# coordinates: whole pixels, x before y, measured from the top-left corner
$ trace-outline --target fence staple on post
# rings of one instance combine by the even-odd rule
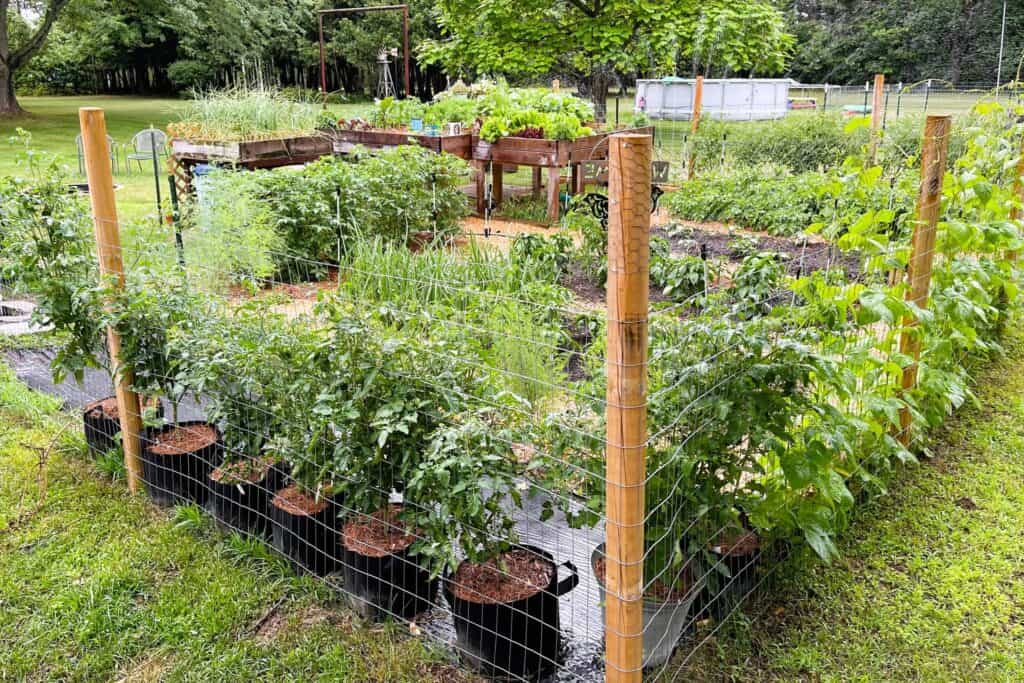
[[[939,217],[952,117],[948,116],[929,116],[926,121],[921,164],[921,177],[908,270],[908,290],[905,299],[920,308],[926,308],[929,294],[937,227]],[[920,337],[914,329],[920,322],[916,316],[911,315],[904,319],[899,352],[913,359],[902,371],[902,393],[916,387],[921,347]],[[905,407],[900,410],[900,427],[899,440],[905,447],[910,445],[911,414],[909,408]]]
[[[642,675],[642,611],[645,503],[646,394],[647,375],[650,200],[652,137],[643,135],[621,134],[609,138],[609,209],[607,313],[608,317],[606,471],[607,503],[606,540],[606,680],[610,683],[640,683]]]
[[[119,288],[124,286],[124,274],[115,197],[108,149],[107,132],[103,109],[84,107],[79,110],[83,148],[100,270],[101,276],[114,275]],[[121,337],[114,327],[107,329],[108,352],[114,370],[115,386],[128,486],[132,493],[137,492],[142,476],[141,448],[140,437],[142,429],[139,397],[130,388],[133,383],[132,372],[120,366]]]

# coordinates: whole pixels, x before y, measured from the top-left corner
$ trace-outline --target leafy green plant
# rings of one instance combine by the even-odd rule
[[[732,277],[733,283],[730,293],[737,303],[737,307],[742,315],[749,316],[768,313],[773,306],[773,298],[781,289],[785,275],[785,257],[777,252],[764,251],[746,256]]]
[[[172,137],[202,142],[249,141],[314,135],[320,121],[319,108],[311,103],[293,101],[275,89],[242,87],[196,93],[181,112],[179,121],[169,125],[168,130]]]
[[[428,108],[418,100],[412,98],[396,99],[392,97],[385,97],[377,102],[376,106],[369,115],[369,120],[377,128],[402,128],[407,127],[413,118],[423,119]]]

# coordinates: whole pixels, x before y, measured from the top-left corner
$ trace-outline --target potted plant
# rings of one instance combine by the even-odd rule
[[[177,273],[171,274],[158,269],[139,267],[128,280],[124,288],[111,291],[108,296],[113,302],[111,317],[122,338],[121,361],[133,372],[133,389],[143,395],[160,395],[168,401],[172,410],[172,418],[168,423],[155,425],[143,435],[143,481],[150,499],[161,505],[172,505],[183,502],[205,503],[208,491],[206,481],[211,469],[220,463],[223,447],[219,428],[205,421],[183,421],[179,419],[180,403],[190,388],[182,363],[183,350],[189,345],[188,328],[203,318],[200,302]]]
[[[335,449],[344,444],[344,436],[335,426],[336,413],[332,409],[330,397],[345,393],[344,370],[332,364],[333,336],[321,328],[309,329],[295,323],[288,325],[277,343],[264,350],[268,370],[274,374],[274,379],[263,387],[265,403],[277,426],[276,433],[270,435],[264,450],[274,461],[281,463],[281,474],[269,505],[273,547],[288,559],[297,571],[323,575],[334,571],[337,563],[337,521],[345,493],[335,486],[333,462]]]
[[[343,474],[346,513],[339,526],[339,551],[346,592],[352,596],[355,608],[370,618],[393,617],[411,618],[430,607],[437,594],[438,578],[416,554],[414,545],[423,533],[416,523],[422,506],[432,505],[436,496],[421,489],[406,490],[407,483],[426,457],[430,438],[456,406],[453,393],[444,388],[458,386],[454,372],[437,359],[444,358],[433,342],[388,335],[338,309],[336,304],[324,307],[335,324],[336,366],[344,367],[349,389],[336,397],[331,412],[338,417],[335,426],[347,436],[333,454],[335,471]],[[430,377],[429,383],[415,378]]]
[[[460,655],[472,666],[488,675],[529,678],[557,664],[561,642],[558,598],[578,585],[578,571],[569,561],[562,564],[569,574],[561,579],[553,555],[537,547],[519,543],[514,529],[513,508],[521,504],[519,468],[510,451],[514,437],[495,409],[465,414],[434,432],[430,445],[406,486],[406,496],[421,501],[433,501],[412,511],[412,522],[423,536],[411,549],[435,575],[449,568],[443,582],[443,593],[452,610]]]
[[[181,350],[181,361],[188,384],[202,400],[209,422],[220,427],[224,446],[224,459],[210,472],[206,483],[209,490],[207,508],[216,520],[225,527],[251,533],[265,534],[270,532],[269,499],[278,489],[279,472],[273,457],[263,450],[269,435],[277,431],[278,423],[266,400],[267,388],[279,379],[276,364],[268,362],[277,346],[291,341],[283,318],[269,310],[263,302],[253,301],[233,310],[221,311],[191,335]]]
[[[104,368],[110,375],[112,370],[105,347],[107,325],[91,220],[81,195],[68,192],[67,179],[56,161],[40,162],[31,156],[29,166],[33,175],[28,178],[3,177],[0,184],[0,278],[17,292],[26,292],[37,303],[32,312],[32,322],[40,328],[51,328],[57,333],[54,338],[57,347],[51,363],[54,382],[58,384],[71,375],[80,385],[88,368]],[[108,396],[88,403],[82,411],[85,440],[91,454],[98,456],[118,446],[116,437],[121,431],[116,397]],[[151,414],[162,415],[162,404],[152,397],[144,406]]]
[[[749,593],[755,571],[749,550],[761,545],[749,527],[737,535],[740,508],[757,507],[757,521],[767,528],[773,523],[765,508],[785,501],[772,493],[772,464],[803,447],[795,425],[818,410],[810,395],[811,378],[829,373],[828,363],[794,335],[780,340],[781,322],[770,318],[730,319],[715,312],[685,322],[666,317],[652,318],[648,408],[648,427],[651,438],[646,450],[644,582],[644,666],[658,666],[669,659],[686,627],[696,619],[695,603],[707,587],[706,599],[713,599],[727,586]],[[604,435],[602,405],[581,407],[577,429],[553,428],[548,438],[555,463],[582,463],[589,474],[581,477],[576,467],[550,467],[551,486],[574,486],[584,498],[584,505],[564,505],[571,524],[590,527],[603,519],[606,507],[604,441],[595,435]],[[592,570],[603,587],[607,563],[602,544],[592,553]],[[790,510],[779,507],[774,518],[786,517]],[[744,581],[734,581],[738,568],[744,572]]]

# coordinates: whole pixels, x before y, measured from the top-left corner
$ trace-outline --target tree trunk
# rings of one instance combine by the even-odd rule
[[[10,117],[20,115],[23,111],[19,104],[15,95],[13,75],[6,64],[0,62],[0,117]]]
[[[580,94],[590,98],[594,106],[595,116],[595,121],[602,123],[606,121],[607,101],[612,81],[611,75],[598,68],[594,73],[584,78],[580,83]]]

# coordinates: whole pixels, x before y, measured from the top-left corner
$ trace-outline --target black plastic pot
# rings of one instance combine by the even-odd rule
[[[323,509],[313,514],[293,514],[275,504],[273,498],[268,506],[272,524],[272,544],[275,549],[289,559],[296,571],[322,576],[334,571],[337,563],[336,558],[338,542],[336,528],[340,497],[329,499]]]
[[[545,589],[525,598],[509,603],[481,603],[460,599],[453,594],[450,586],[451,576],[445,580],[443,588],[446,600],[451,605],[460,653],[465,662],[488,676],[533,678],[551,669],[557,664],[561,645],[561,639],[558,598],[575,588],[579,581],[578,571],[572,563],[567,561],[560,565],[569,569],[570,575],[559,582],[554,561],[550,554],[533,546],[522,545],[517,547],[544,557],[552,564],[551,580]]]
[[[429,572],[423,569],[407,549],[381,557],[369,556],[347,548],[343,539],[339,539],[345,591],[353,595],[353,607],[366,618],[383,619],[395,616],[406,619],[410,619],[431,607],[438,588],[439,580],[430,578]]]
[[[231,483],[213,480],[212,475],[207,480],[209,494],[206,506],[208,510],[218,523],[227,528],[253,534],[269,535],[271,527],[269,500],[280,487],[279,473],[272,464],[258,481]]]
[[[700,618],[712,617],[717,621],[722,621],[755,590],[758,584],[757,572],[761,556],[761,548],[748,553],[742,554],[717,552],[714,548],[708,548],[708,560],[714,565],[706,570],[708,581],[695,607]]]
[[[208,493],[208,477],[213,468],[222,460],[223,448],[219,430],[214,426],[202,421],[189,421],[165,426],[159,429],[150,431],[142,437],[143,479],[148,496],[157,504],[167,506],[183,503],[194,502],[201,505],[205,503]],[[162,435],[175,429],[209,425],[217,431],[218,437],[216,441],[195,451],[176,454],[165,454],[153,453],[152,449]]]
[[[84,434],[87,446],[91,456],[95,458],[119,446],[118,434],[121,430],[120,421],[110,417],[102,410],[101,406],[103,402],[116,397],[111,396],[88,404],[83,410],[83,418]],[[157,418],[163,419],[164,414],[163,405],[158,401],[155,406]]]

